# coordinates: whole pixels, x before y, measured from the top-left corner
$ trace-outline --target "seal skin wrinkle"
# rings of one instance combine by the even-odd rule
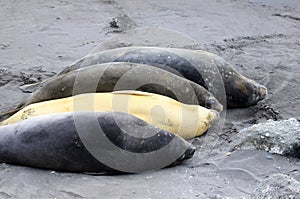
[[[124,161],[129,168],[135,167],[142,171],[157,169],[170,165],[180,164],[183,160],[191,158],[193,156],[195,149],[191,144],[175,134],[157,128],[127,113],[113,112],[80,112],[75,114],[73,113],[64,113],[41,116],[26,120],[10,125],[0,127],[0,160],[1,162],[55,170],[78,172],[128,172],[128,170],[122,171],[122,165]],[[75,116],[90,127],[90,122],[94,119],[98,126],[100,125],[104,133],[103,135],[120,151],[114,151],[114,149],[107,148],[103,142],[97,145],[92,146],[96,151],[100,151],[103,159],[107,159],[111,161],[111,165],[107,165],[97,159],[88,150],[80,137],[89,135],[80,135],[75,120]],[[130,159],[126,162],[126,158],[130,158],[130,154],[142,156],[151,155],[150,158],[163,157],[167,158],[172,156],[176,158],[171,162],[166,161],[161,165],[154,167],[149,167],[149,162]],[[122,151],[128,153],[129,155],[123,156],[123,161],[119,159]],[[89,133],[93,133],[97,129],[89,128]],[[172,141],[174,147],[168,147]],[[157,162],[164,161],[156,158]],[[154,161],[154,158],[147,161]],[[96,139],[92,138],[93,142]]]
[[[126,90],[136,90],[163,95],[177,100],[180,102],[187,104],[198,105],[216,110],[219,112],[222,111],[223,107],[211,93],[201,86],[195,83],[161,69],[142,64],[119,62],[114,63],[106,63],[97,65],[93,65],[65,73],[50,79],[42,83],[39,89],[34,92],[22,103],[17,107],[23,107],[33,103],[55,99],[62,98],[84,93],[107,92]]]
[[[215,54],[200,50],[193,50],[170,48],[148,47],[125,47],[99,52],[94,54],[90,54],[79,60],[70,66],[61,71],[58,75],[64,74],[76,69],[95,64],[114,62],[122,62],[141,63],[157,67],[168,71],[177,75],[181,76],[206,88],[209,88],[209,84],[213,79],[216,74],[213,73],[219,72],[224,83],[227,99],[227,106],[230,108],[246,107],[257,104],[257,102],[265,98],[268,90],[263,86],[245,77],[235,70],[231,65]],[[216,71],[213,69],[219,69]]]

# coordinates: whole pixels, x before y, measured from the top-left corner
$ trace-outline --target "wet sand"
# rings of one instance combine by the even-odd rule
[[[172,47],[188,47],[205,50],[216,53],[229,62],[242,74],[266,86],[269,92],[268,97],[255,106],[243,109],[226,110],[226,120],[222,130],[191,140],[198,149],[194,157],[181,166],[143,174],[114,176],[96,176],[57,172],[3,164],[0,168],[0,198],[90,198],[102,196],[108,198],[196,198],[217,196],[239,198],[243,197],[247,198],[261,179],[273,173],[285,173],[300,181],[299,170],[300,166],[299,159],[288,158],[259,151],[237,151],[226,157],[228,145],[235,134],[244,127],[270,119],[276,120],[294,117],[300,121],[300,63],[299,59],[300,45],[300,3],[296,0],[286,1],[282,0],[264,1],[259,0],[245,1],[202,1],[192,0],[188,2],[171,0],[146,2],[136,1],[91,0],[87,1],[59,1],[47,2],[32,0],[24,2],[4,0],[0,2],[0,55],[0,112],[4,112],[15,107],[29,93],[24,93],[18,88],[24,84],[41,81],[54,75],[64,67],[89,53],[100,43],[114,36],[121,35],[123,31],[138,27],[158,27],[179,31],[195,40],[197,44],[182,42]],[[112,22],[117,19],[117,28]],[[161,47],[167,44],[157,42]]]

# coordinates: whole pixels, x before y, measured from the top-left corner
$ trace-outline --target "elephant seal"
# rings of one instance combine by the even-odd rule
[[[210,126],[216,121],[219,115],[217,111],[194,105],[188,105],[180,103],[177,101],[161,95],[136,91],[118,91],[111,93],[94,93],[82,94],[71,97],[54,100],[46,101],[29,105],[16,113],[6,120],[0,123],[0,125],[7,125],[37,116],[56,113],[82,111],[94,111],[98,112],[109,111],[113,111],[129,113],[157,127],[170,132],[175,133],[186,139],[193,138],[202,134],[207,131]]]
[[[142,64],[122,62],[117,62],[113,63],[107,63],[86,67],[57,76],[42,83],[39,89],[34,92],[17,107],[19,108],[34,103],[54,99],[62,98],[84,93],[105,92],[109,92],[123,90],[136,90],[159,94],[175,99],[183,103],[200,105],[207,108],[211,108],[220,112],[223,108],[222,106],[214,96],[203,87],[192,82],[161,69]]]
[[[218,92],[220,92],[222,88],[213,88],[217,86],[222,87],[221,83],[209,85],[218,78],[222,79],[225,89],[227,100],[227,107],[234,108],[246,107],[257,104],[257,102],[265,98],[267,93],[267,88],[245,77],[235,70],[231,65],[215,54],[200,50],[192,50],[171,48],[149,47],[123,47],[100,52],[94,54],[90,54],[79,60],[70,66],[61,71],[58,75],[64,74],[76,69],[96,64],[111,62],[123,62],[140,63],[154,66],[184,77],[189,80],[194,82],[206,88],[215,95],[218,100],[223,104],[220,95],[218,98]],[[216,90],[215,94],[212,90]]]
[[[118,172],[137,173],[152,170],[159,169],[169,165],[173,166],[179,164],[184,160],[192,157],[195,149],[191,144],[175,134],[157,128],[129,114],[117,112],[79,112],[77,113],[62,113],[36,117],[13,124],[0,127],[0,161],[6,163],[22,165],[46,169],[73,172]],[[102,127],[102,133],[97,131]]]

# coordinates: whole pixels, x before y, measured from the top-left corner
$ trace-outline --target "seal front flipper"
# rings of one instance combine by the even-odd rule
[[[8,163],[48,169],[76,172],[119,172],[136,173],[158,169],[168,166],[175,162],[180,162],[186,158],[190,158],[195,150],[193,146],[177,135],[168,132],[155,127],[129,114],[117,112],[79,112],[77,113],[66,113],[42,116],[30,119],[10,125],[0,127],[0,161]]]

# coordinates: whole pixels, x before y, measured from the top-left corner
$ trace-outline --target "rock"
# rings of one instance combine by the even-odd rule
[[[254,125],[250,127],[241,130],[236,136],[233,140],[230,150],[231,151],[238,149],[255,150],[263,150],[272,153],[288,156],[300,158],[300,123],[294,118],[287,119],[289,120],[275,121],[269,120],[266,122]]]
[[[260,182],[255,190],[251,195],[251,198],[256,199],[270,199],[274,198],[287,199],[293,199],[300,198],[300,182],[289,176],[282,174],[273,174],[262,181]]]

